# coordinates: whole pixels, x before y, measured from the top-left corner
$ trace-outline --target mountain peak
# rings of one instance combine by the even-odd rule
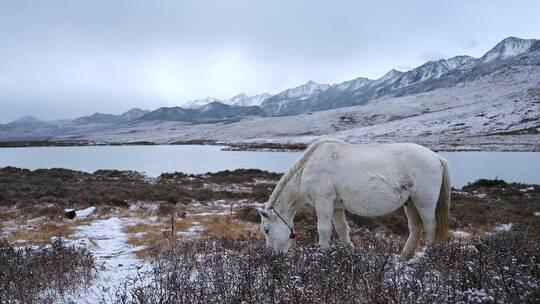
[[[239,93],[241,94],[236,95],[229,99],[227,103],[229,104],[233,104],[249,98],[249,96],[244,93]]]
[[[524,39],[512,36],[504,39],[500,42],[493,48],[481,57],[481,62],[486,63],[495,60],[502,60],[528,52],[531,47],[537,40],[533,39]]]
[[[211,97],[207,97],[207,98],[188,101],[181,106],[184,108],[191,109],[195,108],[199,108],[210,103],[214,102],[219,101],[217,98]]]
[[[378,79],[377,80],[378,83],[384,82],[386,81],[395,79],[404,73],[395,69],[392,69],[389,71],[380,78]]]
[[[144,110],[139,108],[133,108],[121,114],[121,116],[134,114],[144,112],[149,112],[148,110]]]
[[[307,96],[311,95],[316,94],[329,88],[331,86],[327,84],[320,84],[310,80],[311,81],[309,81],[303,85],[290,89],[287,90],[277,95],[281,95],[283,94],[289,98],[294,98],[303,96]]]
[[[11,122],[12,123],[30,123],[30,124],[43,122],[44,121],[40,119],[30,115],[26,116],[24,116],[17,119]]]
[[[139,108],[133,108],[119,115],[119,118],[129,121],[140,117],[150,112],[151,111],[141,109]]]
[[[477,60],[476,58],[469,56],[463,55],[459,55],[461,56],[457,56],[444,60],[444,65],[445,63],[449,70],[452,70],[458,68],[465,68],[469,67],[474,64]]]
[[[229,100],[228,100],[227,104],[233,105],[236,106],[245,106],[243,107],[252,106],[259,106],[267,99],[272,96],[269,94],[265,93],[257,95],[249,96],[243,93],[240,94],[235,96]]]
[[[359,77],[352,80],[346,81],[335,85],[334,87],[339,90],[343,91],[344,90],[353,90],[351,91],[357,90],[370,84],[374,81],[373,80],[363,77]]]
[[[203,112],[220,109],[225,108],[230,106],[218,101],[213,101],[209,103],[200,107],[199,109],[202,113]]]

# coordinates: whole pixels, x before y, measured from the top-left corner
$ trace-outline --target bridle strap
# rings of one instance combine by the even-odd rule
[[[276,210],[273,206],[271,208],[281,220],[282,221],[285,223],[290,230],[291,233],[294,233],[294,229],[286,222]]]

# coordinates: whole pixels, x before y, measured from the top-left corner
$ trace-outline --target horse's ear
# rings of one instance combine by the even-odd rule
[[[267,211],[259,209],[259,214],[260,212],[261,217],[269,218],[269,213]]]

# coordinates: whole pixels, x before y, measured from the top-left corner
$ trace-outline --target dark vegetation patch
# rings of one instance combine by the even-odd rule
[[[308,145],[299,143],[228,143],[226,148],[222,150],[229,151],[302,151],[306,149]]]
[[[141,201],[161,201],[174,204],[188,204],[194,202],[204,202],[223,199],[228,200],[249,200],[263,202],[267,199],[280,175],[259,170],[242,170],[228,171],[198,175],[188,175],[179,172],[171,173],[165,173],[156,179],[150,179],[134,171],[99,170],[92,174],[77,171],[62,169],[42,169],[33,171],[10,167],[0,168],[0,206],[17,204],[19,208],[39,206],[51,211],[65,208],[84,207],[90,205],[100,205],[126,207],[132,202]]]
[[[39,140],[34,141],[0,141],[0,148],[17,147],[47,147],[52,146],[56,147],[79,146],[90,146],[95,144],[84,141],[59,141]]]
[[[352,238],[358,247],[353,248],[337,243],[326,251],[314,246],[296,246],[286,255],[275,255],[268,251],[262,241],[255,239],[236,240],[228,239],[204,238],[169,242],[169,246],[154,248],[151,252],[151,271],[127,282],[116,293],[116,303],[465,303],[476,302],[531,303],[540,301],[540,245],[518,232],[507,232],[473,239],[468,246],[454,242],[428,249],[423,256],[411,263],[405,263],[399,256],[399,247],[391,240],[377,236],[365,230],[357,230]]]
[[[535,126],[537,127],[533,127],[516,130],[499,132],[491,134],[489,135],[533,135],[540,134],[539,127],[540,129],[540,125]],[[527,118],[529,119],[523,119],[519,124],[524,123],[537,120],[538,119]]]
[[[100,143],[85,141],[63,141],[41,140],[34,141],[0,141],[0,148],[23,147],[60,147],[83,146],[105,146],[138,145],[157,145],[157,143],[146,141],[120,142]]]
[[[470,189],[474,191],[475,188],[484,187],[489,187],[504,186],[508,184],[504,181],[505,180],[495,178],[497,179],[479,179],[465,186],[463,190]]]
[[[477,228],[509,223],[528,227],[530,234],[540,240],[540,186],[515,183],[507,183],[501,180],[480,180],[464,187],[462,191],[454,191],[452,195],[452,207],[451,211],[452,221],[452,226],[458,228],[464,228],[468,227]]]
[[[47,246],[35,247],[29,247],[22,249],[16,247],[4,240],[0,240],[0,302],[5,303],[53,303],[62,298],[67,294],[80,291],[91,283],[95,273],[94,257],[86,249],[67,246],[58,239]]]
[[[169,143],[171,145],[216,145],[217,143],[216,141],[212,140],[205,140],[199,139],[201,140],[193,140],[177,141]]]

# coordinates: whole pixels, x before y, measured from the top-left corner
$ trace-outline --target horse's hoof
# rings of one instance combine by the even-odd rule
[[[404,260],[410,260],[414,255],[414,253],[406,253],[404,252],[401,254]]]

